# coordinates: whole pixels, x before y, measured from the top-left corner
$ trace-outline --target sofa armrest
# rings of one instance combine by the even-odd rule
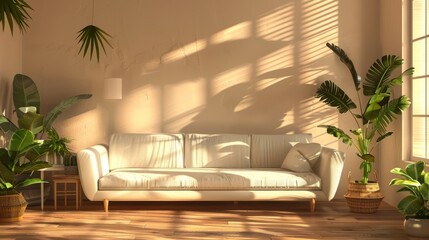
[[[333,149],[325,147],[322,147],[321,156],[319,160],[319,163],[315,166],[314,171],[322,180],[322,190],[325,194],[328,201],[332,200],[334,197],[338,188],[339,184],[344,163],[345,155],[343,152]]]
[[[93,200],[94,196],[98,190],[98,181],[102,176],[106,175],[109,171],[108,151],[106,147],[101,145],[96,145],[89,148],[84,149],[78,152],[77,157],[79,172],[82,188],[86,196],[89,200]]]

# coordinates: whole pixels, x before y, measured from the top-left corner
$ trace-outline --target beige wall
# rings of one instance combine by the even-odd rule
[[[314,98],[317,85],[327,79],[332,79],[353,96],[354,89],[348,71],[325,46],[326,41],[336,43],[343,47],[354,61],[358,71],[364,75],[371,63],[387,49],[381,48],[379,6],[379,1],[365,0],[342,1],[336,0],[313,0],[299,1],[277,0],[209,0],[205,1],[195,0],[174,1],[160,0],[111,0],[95,1],[94,23],[111,34],[113,49],[108,49],[107,56],[102,55],[99,63],[78,56],[79,47],[76,43],[76,32],[91,22],[91,0],[28,0],[34,9],[29,31],[23,38],[23,72],[33,78],[38,84],[42,99],[42,112],[46,112],[67,96],[82,93],[93,93],[92,99],[76,106],[61,117],[55,126],[60,132],[73,140],[72,146],[75,151],[95,143],[106,143],[110,134],[114,132],[293,133],[312,133],[315,140],[325,145],[345,151],[348,157],[343,174],[343,179],[337,196],[342,198],[347,186],[346,176],[350,169],[358,179],[359,161],[353,148],[346,147],[317,127],[321,124],[333,124],[345,129],[354,128],[352,118],[348,115],[338,116],[335,110],[329,109]],[[123,81],[123,98],[119,100],[103,100],[103,78],[121,77]]]
[[[0,31],[0,112],[5,114],[9,118],[12,116],[13,106],[11,95],[13,78],[15,74],[22,71],[22,36],[19,31],[15,30],[14,37],[10,32],[8,26],[6,25],[5,31]]]

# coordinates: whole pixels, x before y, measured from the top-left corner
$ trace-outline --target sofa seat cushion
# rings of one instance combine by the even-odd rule
[[[124,168],[120,169],[116,169],[99,179],[99,189],[102,190],[198,190],[300,190],[307,190],[321,189],[321,180],[318,176],[311,172],[301,173],[294,172],[279,168],[264,168],[256,169],[252,168],[244,169],[210,168],[172,169],[150,168]]]

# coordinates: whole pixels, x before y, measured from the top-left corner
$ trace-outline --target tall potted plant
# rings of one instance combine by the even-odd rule
[[[18,178],[20,176],[24,174],[33,172],[41,169],[50,167],[51,165],[44,161],[39,160],[40,155],[43,154],[43,148],[40,143],[36,142],[34,138],[34,134],[30,131],[26,129],[17,129],[11,136],[7,146],[3,148],[0,148],[0,222],[20,221],[28,204],[18,189],[43,182],[40,178],[32,177],[32,175],[25,175],[24,177]]]
[[[408,235],[419,237],[429,237],[429,173],[425,172],[424,170],[426,163],[420,160],[419,162],[408,164],[405,169],[397,168],[392,169],[391,173],[399,175],[399,178],[395,178],[390,181],[390,185],[401,186],[398,192],[407,192],[408,194],[398,203],[397,208],[405,217],[404,228]]]
[[[369,69],[363,82],[357,72],[352,61],[343,49],[331,43],[327,43],[327,47],[331,49],[347,67],[349,69],[356,94],[358,100],[357,104],[337,85],[332,81],[328,80],[322,83],[316,93],[316,98],[328,105],[337,108],[340,114],[348,113],[351,115],[357,127],[349,130],[349,134],[341,129],[331,125],[323,125],[319,126],[327,129],[327,133],[336,137],[349,146],[354,146],[357,151],[357,155],[361,160],[360,168],[362,172],[362,179],[353,182],[349,180],[349,190],[345,197],[352,212],[371,213],[376,211],[382,199],[381,193],[379,191],[378,183],[369,181],[369,176],[373,168],[375,158],[372,152],[378,143],[394,133],[387,130],[387,126],[399,115],[410,106],[410,101],[408,97],[404,95],[397,98],[393,98],[392,93],[392,87],[402,85],[402,76],[413,74],[413,68],[408,69],[396,76],[391,77],[392,72],[401,67],[403,63],[403,59],[394,55],[386,55],[381,58],[376,60]]]
[[[64,100],[50,111],[46,116],[40,113],[40,97],[37,87],[31,78],[21,74],[17,74],[14,79],[13,84],[13,95],[14,111],[17,115],[19,124],[15,124],[5,116],[0,114],[0,132],[6,140],[6,147],[0,148],[0,215],[6,211],[4,217],[0,216],[0,221],[16,221],[21,219],[25,207],[20,207],[18,213],[11,213],[12,210],[18,210],[18,207],[8,206],[11,203],[16,203],[23,206],[27,204],[19,189],[31,185],[44,182],[39,178],[32,177],[32,172],[52,166],[49,162],[43,161],[40,157],[45,154],[48,148],[43,143],[43,137],[44,133],[50,131],[57,117],[65,110],[81,100],[90,98],[91,94],[83,94],[70,97]],[[11,196],[17,200],[9,200]]]

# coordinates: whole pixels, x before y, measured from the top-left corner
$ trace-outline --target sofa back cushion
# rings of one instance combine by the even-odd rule
[[[109,162],[111,170],[121,168],[133,167],[146,168],[184,168],[184,155],[183,150],[184,142],[182,134],[113,134],[110,140],[109,151]]]
[[[307,143],[312,141],[312,134],[278,134],[266,135],[254,134],[251,138],[251,168],[280,168],[287,154],[294,144],[298,142]]]
[[[185,165],[186,168],[250,168],[250,135],[244,134],[186,134],[185,149],[185,156],[186,154]]]

